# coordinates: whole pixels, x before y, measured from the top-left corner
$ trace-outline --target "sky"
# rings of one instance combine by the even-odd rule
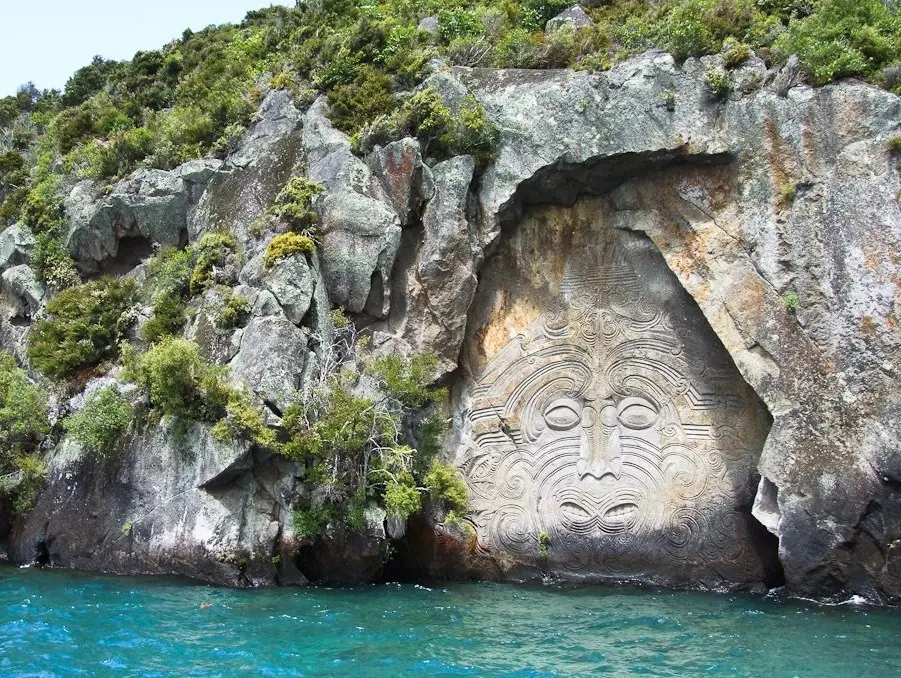
[[[136,51],[158,48],[181,35],[185,28],[199,30],[211,24],[241,21],[247,11],[276,4],[294,6],[294,0],[0,0],[0,97],[13,94],[21,84],[32,80],[38,88],[62,88],[74,71],[90,62],[94,55],[116,60],[130,59]]]

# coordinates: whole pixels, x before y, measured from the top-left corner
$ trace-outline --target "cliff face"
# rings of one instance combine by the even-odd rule
[[[70,250],[84,270],[140,276],[149,244],[182,244],[217,229],[236,236],[244,263],[227,282],[251,302],[247,326],[224,334],[214,328],[204,299],[185,333],[265,402],[275,422],[296,389],[313,379],[323,358],[317,346],[331,331],[327,309],[341,305],[370,336],[373,355],[434,353],[451,394],[445,452],[465,477],[470,493],[469,529],[443,523],[440,511],[407,525],[401,556],[428,574],[516,579],[549,574],[579,580],[631,579],[717,588],[785,582],[792,592],[821,597],[857,593],[882,602],[901,598],[901,513],[899,433],[899,171],[886,143],[901,132],[901,99],[853,81],[821,88],[791,87],[790,72],[771,73],[753,60],[733,73],[734,92],[716,100],[703,80],[713,56],[676,66],[666,54],[650,53],[603,73],[438,68],[428,81],[453,110],[472,93],[501,132],[497,158],[482,171],[468,155],[433,163],[413,138],[394,142],[360,159],[325,117],[324,99],[301,111],[282,90],[269,92],[247,137],[227,161],[195,161],[170,172],[138,171],[102,197],[88,183],[76,186],[67,202]],[[105,464],[89,460],[69,441],[52,453],[50,476],[34,510],[15,524],[9,541],[12,559],[124,572],[175,572],[235,584],[305,581],[304,574],[327,580],[359,580],[379,576],[385,540],[405,532],[373,509],[359,532],[297,554],[290,516],[299,471],[293,464],[249,445],[217,443],[202,424],[177,437],[163,425],[131,440],[124,458]],[[266,267],[255,226],[289,177],[300,173],[326,187],[314,203],[323,231],[317,251]],[[22,262],[28,235],[11,228],[0,237],[4,260],[1,342],[21,355],[23,337],[45,294]]]

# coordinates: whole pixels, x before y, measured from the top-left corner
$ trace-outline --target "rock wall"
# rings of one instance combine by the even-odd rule
[[[604,73],[437,68],[429,80],[452,108],[471,92],[501,130],[497,160],[481,171],[468,156],[435,163],[409,138],[356,158],[346,137],[329,124],[323,99],[300,111],[285,92],[269,92],[243,145],[221,165],[209,161],[161,174],[136,173],[112,189],[110,200],[93,200],[92,186],[77,186],[68,202],[71,250],[85,272],[126,265],[119,251],[125,237],[173,244],[219,228],[236,234],[244,268],[222,277],[254,303],[248,327],[206,341],[209,352],[268,405],[274,423],[291,392],[312,377],[329,332],[327,308],[342,305],[371,336],[372,353],[433,353],[442,360],[436,377],[452,387],[447,453],[466,477],[471,496],[470,534],[433,512],[415,525],[418,568],[440,575],[528,578],[547,573],[574,579],[627,579],[715,587],[752,586],[784,579],[790,592],[821,597],[858,594],[883,602],[901,599],[901,461],[899,431],[899,170],[886,142],[901,133],[901,98],[853,81],[820,88],[792,87],[790,73],[773,73],[753,59],[731,73],[732,94],[720,101],[705,87],[703,73],[719,56],[677,64],[666,54],[648,53]],[[100,470],[73,453],[57,455],[37,509],[14,527],[10,554],[19,562],[45,552],[52,564],[122,571],[171,571],[234,584],[302,580],[278,562],[294,548],[289,516],[295,470],[252,449],[209,476],[207,462],[150,432],[114,470]],[[291,257],[269,272],[260,267],[266,207],[291,174],[303,173],[327,187],[316,203],[324,236],[315,255]],[[26,234],[0,235],[3,257],[0,341],[21,356],[22,337],[46,293],[28,275]],[[386,517],[371,514],[367,536],[306,554],[315,572],[335,574],[348,556],[354,581],[379,575]],[[134,475],[148,457],[165,462]],[[165,510],[144,511],[163,497]],[[120,527],[134,521],[128,540]]]

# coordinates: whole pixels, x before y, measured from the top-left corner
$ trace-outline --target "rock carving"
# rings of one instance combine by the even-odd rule
[[[469,418],[474,442],[461,465],[471,491],[477,537],[484,548],[502,550],[526,559],[539,557],[545,539],[548,562],[578,575],[627,576],[654,567],[741,561],[745,545],[737,509],[747,501],[751,476],[762,445],[760,405],[720,347],[703,345],[691,328],[706,325],[697,308],[648,272],[641,241],[628,232],[606,231],[598,247],[579,250],[570,256],[559,285],[559,304],[533,322],[491,359],[476,381]]]

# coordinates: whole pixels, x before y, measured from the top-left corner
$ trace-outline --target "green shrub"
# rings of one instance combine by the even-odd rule
[[[217,266],[221,267],[226,265],[235,252],[236,242],[233,236],[227,233],[219,231],[214,231],[203,235],[198,242],[191,246],[190,251],[194,263],[189,282],[189,290],[192,295],[202,292],[213,282],[213,269]]]
[[[269,209],[269,213],[282,220],[298,230],[303,231],[311,229],[318,223],[318,215],[312,208],[314,198],[325,190],[323,186],[304,177],[292,177],[282,189]]]
[[[891,154],[897,154],[901,153],[901,135],[890,138],[886,143],[886,150]]]
[[[41,390],[31,383],[24,371],[16,367],[13,357],[5,351],[0,351],[0,473],[7,473],[16,456],[36,450],[43,439],[49,432],[47,401]]]
[[[395,109],[397,104],[394,94],[394,80],[380,70],[369,66],[360,68],[353,82],[337,86],[329,90],[329,118],[337,128],[347,133],[352,133],[379,115],[389,113]]]
[[[704,74],[704,82],[711,93],[715,98],[722,99],[726,97],[731,90],[731,84],[729,74],[720,68],[716,67],[709,67]]]
[[[420,355],[410,358],[394,355],[377,358],[367,365],[366,371],[377,379],[388,395],[406,405],[417,408],[444,400],[448,394],[446,390],[432,387],[431,383],[438,365],[437,357],[427,355]]]
[[[302,508],[295,508],[293,512],[293,524],[295,535],[300,538],[314,540],[323,536],[326,532],[329,524],[334,518],[334,508],[327,504],[316,507]]]
[[[198,346],[192,342],[181,338],[166,337],[152,347],[137,360],[136,373],[127,376],[146,388],[152,407],[162,414],[177,417],[215,422],[222,417],[231,394],[224,375],[224,369],[210,365],[201,357]]]
[[[130,404],[114,386],[108,386],[97,390],[89,396],[82,409],[72,415],[64,423],[70,435],[92,453],[103,456],[109,455],[115,452],[134,420],[134,411]]]
[[[227,330],[242,326],[246,323],[249,318],[251,310],[249,299],[246,296],[229,293],[226,297],[222,306],[217,313],[215,319],[216,326],[221,329]]]
[[[462,103],[459,111],[458,120],[457,136],[453,148],[454,154],[466,154],[474,156],[478,165],[482,168],[496,158],[496,150],[500,137],[499,131],[488,117],[484,108],[471,94]]]
[[[506,34],[495,46],[492,57],[493,65],[500,68],[535,68],[540,65],[542,52],[542,39],[540,35],[523,29],[513,29]]]
[[[793,19],[789,22],[788,31],[779,37],[774,46],[775,51],[782,56],[797,54],[802,68],[810,74],[815,84],[825,84],[836,78],[852,76],[875,76],[882,67],[901,61],[901,19],[896,8],[891,7],[881,0],[818,0],[809,16]]]
[[[259,407],[253,405],[245,395],[237,390],[231,389],[229,393],[224,417],[217,422],[213,429],[212,434],[214,438],[222,442],[239,439],[246,440],[260,447],[276,451],[281,449],[274,431],[265,424],[263,413]]]
[[[186,320],[185,304],[181,296],[171,291],[163,291],[154,298],[151,318],[141,327],[141,335],[144,340],[150,342],[156,342],[164,337],[177,334],[182,328]]]
[[[81,370],[91,369],[105,360],[114,359],[118,353],[118,342],[128,318],[128,313],[134,302],[135,284],[129,280],[105,278],[62,291],[48,303],[45,310],[46,316],[37,322],[28,336],[27,354],[34,367],[47,376],[56,379],[67,379]]]
[[[35,246],[32,252],[32,263],[37,276],[52,289],[57,291],[72,288],[79,284],[81,280],[76,268],[74,261],[65,246],[59,233],[55,231],[50,233],[38,233],[35,239]]]
[[[799,297],[796,293],[790,292],[784,294],[782,298],[785,309],[793,313],[796,312],[799,306],[800,301]]]
[[[446,510],[457,513],[466,511],[468,504],[468,489],[460,473],[453,465],[435,460],[424,480],[425,485],[434,501],[442,503]]]
[[[267,245],[264,256],[264,265],[268,268],[273,266],[282,259],[297,253],[302,253],[306,254],[311,253],[314,249],[313,241],[309,237],[292,232],[288,232],[274,236]]]
[[[385,510],[390,514],[405,519],[419,511],[422,505],[422,500],[419,491],[412,484],[412,475],[408,480],[400,481],[392,479],[387,483],[384,495]]]
[[[474,12],[459,9],[457,10],[440,10],[437,16],[438,28],[438,36],[443,42],[448,43],[459,38],[478,37],[484,34],[484,27],[480,19]]]
[[[723,47],[723,58],[725,69],[732,69],[742,64],[750,58],[752,52],[749,46],[732,38],[725,40]]]
[[[0,492],[11,499],[15,513],[24,513],[32,506],[42,485],[47,471],[37,451],[50,429],[47,402],[41,390],[31,383],[24,371],[16,367],[14,359],[9,353],[0,352]]]

